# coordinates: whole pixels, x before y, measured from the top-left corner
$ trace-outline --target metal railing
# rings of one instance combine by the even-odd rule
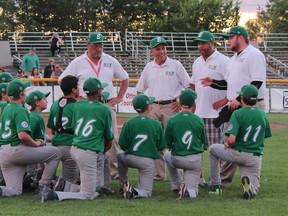
[[[276,73],[281,77],[284,78],[288,76],[288,65],[286,64],[274,57],[269,54],[268,54],[266,58],[267,62],[268,65],[273,68]]]

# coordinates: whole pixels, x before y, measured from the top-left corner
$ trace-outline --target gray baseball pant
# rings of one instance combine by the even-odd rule
[[[224,149],[224,144],[214,144],[209,147],[210,170],[211,185],[221,185],[220,172],[220,160],[222,160],[235,164],[239,166],[241,178],[244,176],[248,176],[250,180],[251,184],[251,189],[252,193],[256,195],[259,191],[260,181],[260,177],[262,160],[262,156],[259,156],[252,153],[244,152],[240,152],[232,148]]]
[[[152,196],[153,182],[154,170],[155,164],[155,160],[151,158],[143,157],[127,154],[123,152],[117,154],[118,161],[119,179],[119,188],[123,188],[124,183],[128,182],[128,168],[135,168],[139,170],[138,184],[137,188],[133,188],[138,192],[138,195],[133,198],[148,197]]]
[[[6,187],[1,187],[2,191],[2,196],[16,196],[22,194],[22,189],[23,177],[25,173],[27,165],[41,163],[45,163],[45,168],[43,172],[42,177],[39,182],[40,185],[47,185],[50,183],[53,176],[56,170],[60,160],[61,154],[60,150],[56,148],[51,146],[37,147],[32,147],[21,144],[15,147],[13,147],[9,144],[3,145],[0,151],[0,161],[3,174],[6,183]]]
[[[98,154],[97,169],[97,176],[96,187],[99,187],[104,188],[108,190],[110,190],[111,177],[110,172],[110,156],[108,152],[104,153],[100,153]]]
[[[176,169],[183,169],[184,173],[184,182],[187,188],[188,193],[190,198],[196,198],[198,194],[198,183],[199,183],[202,166],[202,154],[198,154],[183,156],[175,156],[171,154],[171,151],[166,151],[164,154],[164,159],[167,165],[168,169],[170,173],[170,182],[171,190],[178,189],[181,182],[180,177],[179,171]]]
[[[95,189],[96,189],[97,163],[97,158],[98,154],[94,151],[88,150],[83,150],[78,148],[72,145],[71,150],[71,156],[76,162],[80,172],[80,178],[81,182],[80,187],[80,191],[78,192],[59,192],[55,191],[60,201],[63,200],[74,199],[87,200],[87,199],[91,200],[95,198],[96,198],[96,194]]]

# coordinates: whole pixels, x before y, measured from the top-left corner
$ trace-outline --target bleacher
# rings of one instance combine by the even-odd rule
[[[127,32],[123,35],[119,32],[101,32],[105,38],[104,49],[105,52],[115,57],[129,74],[131,78],[139,78],[142,71],[147,62],[151,61],[153,57],[150,52],[149,43],[152,38],[158,36],[164,37],[168,43],[167,49],[169,57],[179,60],[184,66],[189,74],[192,75],[192,65],[194,61],[199,55],[197,45],[192,41],[197,37],[197,33],[173,32],[175,33],[161,32]],[[262,42],[258,48],[267,56],[267,78],[270,79],[288,78],[288,34],[266,34],[261,36]],[[14,60],[14,66],[19,65],[22,58],[28,51],[30,47],[36,47],[40,62],[41,69],[47,65],[48,60],[51,56],[49,40],[52,36],[53,32],[9,32],[9,42]],[[54,56],[55,63],[61,65],[64,70],[75,57],[81,55],[87,49],[86,44],[86,38],[89,32],[59,32],[60,37],[64,40],[60,57]],[[233,55],[226,43],[222,38],[220,33],[215,35],[216,48],[221,52],[229,56]]]

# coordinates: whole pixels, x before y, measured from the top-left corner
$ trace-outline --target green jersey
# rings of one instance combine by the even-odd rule
[[[59,103],[59,101],[55,101],[51,107],[47,125],[47,127],[55,131],[55,133],[52,140],[52,145],[57,146],[62,145],[66,145],[71,146],[73,141],[73,133],[59,133],[56,128],[58,120],[60,108]],[[62,125],[63,129],[71,131],[73,131],[72,120],[73,116],[73,112],[75,103],[71,101],[71,103],[66,104],[62,112]]]
[[[30,114],[29,118],[30,118],[31,137],[33,139],[41,139],[45,141],[46,139],[46,131],[44,121],[42,117],[39,112],[33,111]]]
[[[122,128],[122,131],[119,138],[118,142],[122,150],[123,150],[128,154],[145,157],[156,159],[160,159],[159,151],[165,149],[166,146],[163,133],[163,129],[161,123],[147,116],[141,115],[125,122]]]
[[[104,152],[104,138],[112,140],[114,136],[112,132],[112,120],[110,108],[98,101],[81,100],[75,103],[72,124],[74,128],[74,132],[73,145],[77,146],[78,148],[86,150],[90,150],[98,152]]]
[[[0,110],[1,108],[0,115],[2,113],[4,109],[8,104],[6,101],[0,101]]]
[[[233,112],[231,117],[229,123],[227,130],[224,134],[228,136],[232,134],[236,136],[236,140],[233,148],[240,151],[254,153],[263,155],[264,143],[264,139],[272,136],[269,122],[268,121],[266,113],[258,107],[244,107],[240,109]]]
[[[11,102],[10,102],[3,111],[2,113],[1,128],[1,142],[3,145],[6,144],[11,144],[11,146],[16,146],[20,144],[21,142],[19,138],[18,137],[18,133],[22,131],[25,131],[29,133],[31,132],[28,112],[23,106],[17,103]]]
[[[167,123],[165,130],[165,138],[167,146],[172,149],[171,153],[172,155],[183,156],[201,153],[204,151],[203,146],[206,142],[206,135],[204,123],[202,119],[196,115],[190,112],[183,111],[168,118]]]

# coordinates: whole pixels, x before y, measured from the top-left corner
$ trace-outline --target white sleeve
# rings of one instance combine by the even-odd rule
[[[136,91],[143,92],[145,92],[148,87],[147,84],[148,73],[147,64],[142,72],[140,77],[136,86]]]
[[[189,87],[189,86],[191,82],[191,80],[186,70],[182,64],[178,61],[176,62],[178,62],[177,67],[177,71],[176,71],[178,75],[178,77],[183,88],[185,88]]]

